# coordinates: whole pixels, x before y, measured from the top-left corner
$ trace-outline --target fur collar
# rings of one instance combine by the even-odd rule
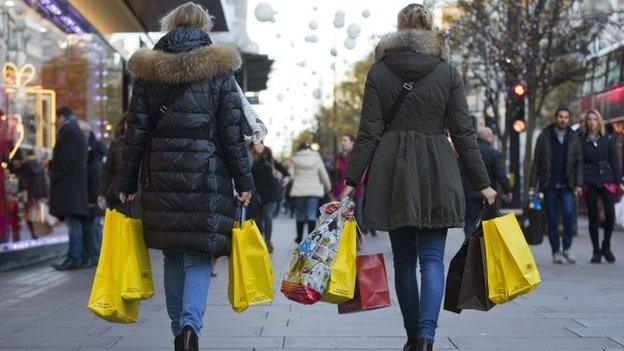
[[[411,50],[419,53],[437,56],[445,61],[449,61],[450,51],[445,33],[437,31],[419,30],[403,30],[384,35],[375,50],[375,56],[376,60],[380,60],[389,53],[393,49],[409,48]]]
[[[214,44],[197,48],[187,52],[174,53],[157,50],[141,49],[134,53],[128,62],[127,67],[128,71],[137,78],[152,83],[169,84],[193,82],[212,78],[232,70],[236,70],[240,68],[242,61],[237,51],[231,46]]]

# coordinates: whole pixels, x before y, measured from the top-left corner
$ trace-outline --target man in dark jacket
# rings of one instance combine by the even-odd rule
[[[69,238],[69,249],[66,260],[62,263],[53,267],[59,270],[70,270],[80,268],[82,259],[83,235],[81,217],[88,215],[89,211],[87,191],[87,166],[88,148],[87,141],[82,133],[72,110],[68,107],[62,107],[57,112],[57,121],[58,131],[56,143],[53,150],[53,157],[50,167],[51,172],[50,203],[50,213],[54,216],[65,219],[68,226]]]
[[[486,127],[481,127],[477,132],[479,148],[488,174],[491,181],[492,188],[496,189],[499,183],[503,190],[505,202],[510,203],[513,198],[512,190],[502,158],[501,152],[493,147],[494,135],[491,129]],[[462,179],[466,201],[466,212],[464,230],[466,236],[470,235],[474,230],[477,223],[480,212],[484,205],[484,200],[480,192],[472,188],[467,174],[463,171],[463,167],[459,167],[462,171]]]
[[[551,245],[554,263],[559,264],[564,262],[575,263],[576,261],[570,250],[572,242],[574,222],[574,212],[575,202],[574,195],[580,196],[582,192],[582,162],[581,141],[577,133],[568,126],[570,113],[567,108],[559,108],[555,115],[555,122],[546,128],[539,137],[536,144],[530,180],[530,193],[537,189],[544,193],[548,223],[549,240]],[[564,229],[562,243],[557,228],[560,205],[562,209]]]

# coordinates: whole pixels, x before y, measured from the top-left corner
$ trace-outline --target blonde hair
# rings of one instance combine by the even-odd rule
[[[588,133],[587,126],[588,115],[593,114],[597,117],[598,123],[598,133],[599,135],[604,137],[606,134],[606,130],[603,117],[599,111],[595,109],[590,109],[585,113],[585,117],[583,123],[581,127],[582,133],[586,135]]]
[[[213,27],[213,18],[204,7],[193,2],[188,2],[179,6],[163,17],[160,21],[162,31],[167,32],[180,28],[199,28],[205,32],[209,32]]]
[[[397,20],[397,24],[398,30],[420,29],[423,30],[433,30],[433,16],[431,12],[428,8],[423,5],[419,4],[410,4],[405,7],[398,13]]]

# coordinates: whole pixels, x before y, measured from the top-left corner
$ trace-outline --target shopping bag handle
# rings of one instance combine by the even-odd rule
[[[245,221],[246,221],[247,215],[247,209],[245,206],[241,205],[239,209],[239,218],[238,216],[239,221],[238,226],[239,224],[239,228],[242,228]]]
[[[502,215],[497,207],[493,204],[489,204],[485,201],[482,206],[476,222],[474,227],[469,233],[473,233],[477,231],[483,220],[487,220],[499,217],[503,216]]]
[[[357,221],[354,220],[356,224],[357,233],[356,237],[357,239],[362,245],[363,250],[368,254],[371,254],[371,252],[366,242],[367,242],[367,238],[366,240],[365,237],[364,233],[361,229]]]

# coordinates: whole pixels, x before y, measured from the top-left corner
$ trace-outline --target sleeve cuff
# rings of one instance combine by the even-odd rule
[[[235,187],[237,192],[240,193],[249,191],[253,191],[255,188],[252,176],[251,174],[246,174],[234,178]]]
[[[358,185],[358,183],[350,179],[346,179],[345,181],[346,185],[353,187],[357,187]]]

